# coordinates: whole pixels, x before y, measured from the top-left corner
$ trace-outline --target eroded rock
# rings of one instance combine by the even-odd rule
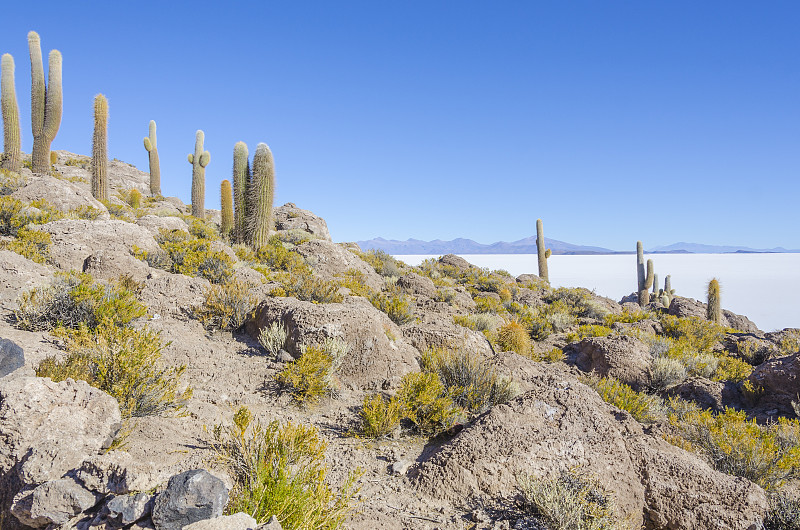
[[[153,509],[152,518],[156,530],[179,530],[198,521],[220,517],[228,500],[228,491],[222,480],[201,469],[187,471],[172,477],[169,481],[166,489],[157,496]]]

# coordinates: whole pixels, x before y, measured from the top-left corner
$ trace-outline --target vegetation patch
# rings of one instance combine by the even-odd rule
[[[512,351],[524,356],[529,356],[532,346],[529,332],[522,323],[517,320],[512,320],[497,329],[496,336],[496,343],[502,351]]]
[[[138,258],[147,261],[149,265],[167,270],[174,273],[197,277],[202,277],[216,284],[223,284],[230,280],[233,274],[233,260],[224,252],[211,249],[211,239],[197,237],[180,230],[170,230],[162,229],[156,239],[164,254],[160,255],[134,248],[134,255]]]
[[[635,391],[629,386],[613,378],[607,377],[586,376],[581,377],[581,381],[594,389],[604,401],[630,413],[639,423],[655,423],[665,418],[662,402],[658,397]]]
[[[289,392],[298,404],[305,405],[316,403],[324,396],[335,395],[338,385],[335,374],[342,359],[349,349],[348,345],[340,339],[329,339],[320,345],[302,346],[300,358],[290,363],[279,373],[275,376],[275,380],[280,384],[283,389]]]
[[[460,408],[455,405],[451,397],[445,393],[445,388],[437,374],[429,372],[417,372],[406,374],[403,378],[398,395],[401,402],[405,405],[407,418],[412,421],[421,434],[430,435],[438,434],[451,428],[459,417],[461,412]]]
[[[242,327],[254,308],[257,302],[256,298],[250,293],[250,287],[245,283],[234,279],[220,285],[213,285],[206,291],[203,305],[195,309],[194,314],[207,330],[220,330],[235,331]]]
[[[364,436],[370,438],[381,438],[390,434],[396,429],[399,424],[401,419],[406,416],[406,408],[405,403],[396,396],[386,399],[381,394],[365,395],[360,413],[360,433]]]

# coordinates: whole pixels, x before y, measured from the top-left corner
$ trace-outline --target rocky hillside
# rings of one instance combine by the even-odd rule
[[[665,307],[604,299],[584,289],[552,289],[537,276],[485,271],[452,254],[413,268],[379,252],[361,252],[356,245],[332,243],[324,220],[290,203],[275,209],[275,235],[258,253],[220,238],[218,212],[199,222],[178,198],[132,198],[130,190],[148,191],[148,175],[116,160],[109,165],[111,199],[102,204],[91,197],[87,158],[59,151],[54,176],[2,173],[0,220],[0,495],[2,528],[332,528],[527,529],[590,528],[798,528],[797,476],[800,471],[800,406],[800,331],[762,333],[745,317],[726,312],[721,326],[706,321],[704,304],[677,296]]]

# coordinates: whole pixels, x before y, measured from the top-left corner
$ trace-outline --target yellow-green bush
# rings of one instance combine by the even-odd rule
[[[340,285],[349,289],[352,296],[361,296],[370,299],[376,294],[374,290],[369,287],[365,282],[364,275],[359,271],[353,269],[349,269],[343,273]]]
[[[610,335],[614,331],[610,328],[602,325],[582,325],[574,332],[568,333],[566,339],[569,342],[573,342],[588,337],[602,337]]]
[[[359,492],[356,482],[361,473],[358,469],[350,474],[338,492],[331,488],[327,480],[328,469],[324,456],[327,445],[320,437],[315,428],[289,423],[282,425],[276,420],[264,426],[259,422],[252,422],[252,414],[244,406],[235,413],[233,427],[214,426],[212,447],[218,458],[228,469],[235,483],[225,511],[229,514],[243,512],[252,515],[260,525],[264,523],[274,514],[285,530],[332,530],[340,528],[353,508],[353,498]]]
[[[474,300],[476,304],[476,310],[480,313],[491,313],[496,314],[506,312],[502,302],[491,296],[476,296]]]
[[[260,248],[256,254],[256,260],[266,266],[273,271],[290,271],[301,270],[310,273],[310,269],[301,255],[296,252],[287,249],[286,247],[277,236],[273,236],[268,240],[267,245]]]
[[[445,389],[437,374],[433,373],[416,372],[407,374],[403,378],[398,396],[406,409],[408,417],[422,434],[433,435],[447,430],[454,424],[460,413],[459,409],[450,397],[445,394]]]
[[[286,365],[284,369],[276,375],[275,379],[285,390],[289,392],[297,403],[303,405],[316,403],[324,396],[332,394],[335,390],[334,367],[334,357],[322,347],[316,346],[311,346],[303,349],[300,358]]]
[[[389,399],[385,398],[379,394],[365,396],[360,413],[360,433],[364,436],[370,438],[381,438],[393,432],[399,424],[405,413],[405,407],[402,401],[395,396]]]
[[[660,318],[664,331],[664,334],[677,340],[682,340],[692,348],[702,352],[712,350],[715,345],[724,335],[725,328],[712,322],[701,319],[697,317],[676,317],[672,315],[662,314]]]
[[[456,315],[453,317],[454,323],[473,330],[481,332],[492,332],[503,323],[503,319],[495,314],[491,313],[476,313],[478,314]]]
[[[404,263],[383,251],[377,250],[368,250],[365,252],[360,252],[352,251],[364,261],[371,265],[379,275],[386,277],[400,276],[410,268]]]
[[[726,381],[741,382],[748,378],[754,368],[749,364],[737,358],[726,355],[720,355],[718,358],[718,365],[712,377],[713,381]]]
[[[338,283],[325,281],[325,280],[315,277],[310,271],[303,268],[298,268],[288,272],[281,272],[274,275],[273,279],[280,283],[281,287],[274,290],[271,294],[274,296],[287,296],[294,297],[300,300],[309,301],[319,303],[338,303],[342,301],[343,297],[339,291],[339,287]]]
[[[205,278],[213,283],[220,284],[224,283],[232,277],[233,271],[233,261],[225,252],[212,250],[211,245],[211,239],[194,237],[181,230],[169,230],[161,229],[157,240],[161,248],[169,258],[162,263],[170,272]],[[148,262],[152,266],[156,266],[154,258],[150,253],[134,249],[134,255]]]
[[[25,185],[26,181],[24,177],[18,173],[6,169],[0,168],[0,195],[8,195]]]
[[[0,248],[5,248],[21,255],[37,263],[44,264],[50,262],[50,253],[51,237],[49,233],[43,231],[26,228],[21,228],[16,232],[16,236],[12,241],[0,243]]]
[[[213,330],[217,329],[235,331],[243,325],[258,301],[250,292],[250,287],[246,283],[233,279],[221,285],[212,285],[205,294],[204,304],[194,310],[195,315],[206,329]]]
[[[376,293],[370,297],[370,301],[374,307],[387,314],[390,319],[397,324],[400,325],[413,321],[415,317],[411,305],[410,299],[405,295],[394,293]]]
[[[622,313],[616,314],[609,314],[604,317],[604,324],[610,328],[615,322],[629,323],[633,323],[648,319],[655,317],[651,312],[643,310],[636,310],[632,311],[625,309]]]
[[[629,386],[613,378],[607,377],[584,377],[580,380],[590,386],[596,391],[604,401],[630,413],[639,423],[653,423],[664,419],[663,405],[657,397],[649,395],[643,392],[636,392]]]
[[[770,495],[769,501],[770,507],[764,519],[763,526],[763,530],[796,530],[800,529],[800,498],[791,495],[785,492],[775,492]]]
[[[536,361],[541,362],[556,362],[563,361],[565,357],[564,351],[560,348],[554,347],[547,351],[542,353],[537,353],[532,349],[529,355],[530,358]]]
[[[529,355],[532,345],[529,332],[518,320],[512,320],[497,329],[496,336],[496,341],[499,347],[504,351],[512,351],[525,356]]]

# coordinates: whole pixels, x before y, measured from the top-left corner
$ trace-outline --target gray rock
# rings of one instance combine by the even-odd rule
[[[53,271],[48,267],[34,262],[14,252],[7,250],[0,250],[0,303],[5,309],[12,310],[16,308],[15,301],[21,293],[39,285],[47,284],[53,275]]]
[[[154,463],[135,459],[130,453],[123,451],[112,451],[107,453],[90,457],[83,462],[77,472],[76,476],[86,487],[103,494],[124,495],[131,492],[151,490],[162,484],[169,478],[169,474]]]
[[[637,389],[641,389],[647,386],[650,381],[649,371],[652,361],[648,345],[634,337],[626,335],[611,335],[604,337],[589,337],[569,346],[569,350],[577,352],[577,356],[575,360],[577,367],[584,371],[597,373],[602,376],[611,376]]]
[[[89,190],[78,184],[46,175],[36,175],[23,187],[13,193],[12,197],[29,202],[40,199],[46,200],[59,210],[66,211],[83,207],[90,207],[102,212],[99,219],[109,219],[110,217],[105,206],[94,198]]]
[[[332,242],[320,239],[318,240],[311,240],[297,246],[296,250],[308,263],[312,268],[315,274],[328,281],[333,280],[350,270],[355,270],[361,274],[364,284],[375,290],[381,290],[385,284],[381,276],[376,273],[374,268],[365,262],[354,253]]]
[[[188,226],[182,218],[167,216],[145,215],[136,220],[136,224],[145,228],[154,236],[158,236],[161,229],[168,230],[180,230],[188,233]]]
[[[276,516],[274,515],[264,524],[259,526],[257,530],[283,530],[281,525]]]
[[[448,265],[454,267],[460,271],[467,270],[473,266],[467,261],[459,256],[452,254],[448,254],[440,257],[439,262],[444,265]]]
[[[243,512],[239,512],[231,515],[202,520],[184,527],[184,530],[252,530],[258,527],[257,521],[249,515]]]
[[[428,278],[412,272],[402,276],[397,281],[397,285],[403,289],[408,293],[429,298],[433,298],[436,294],[437,290],[432,280]]]
[[[204,470],[198,469],[189,471],[173,476],[169,481],[166,489],[156,498],[152,518],[157,530],[179,530],[192,523],[221,516],[228,499],[228,491],[223,481]]]
[[[288,203],[274,209],[275,223],[276,230],[281,231],[296,230],[298,229],[303,230],[316,237],[327,241],[331,241],[331,237],[325,220],[313,214],[312,212],[298,208],[294,203]]]
[[[23,349],[11,340],[0,338],[0,378],[6,377],[24,366],[25,362]]]
[[[34,488],[20,492],[15,498],[11,508],[11,513],[24,524],[35,527],[41,527],[51,524],[64,524],[76,515],[89,509],[97,504],[98,496],[80,485],[73,478],[64,478],[46,482]]]
[[[117,528],[133,523],[149,515],[152,511],[155,496],[144,492],[140,492],[127,495],[117,496],[110,499],[105,505],[101,511],[98,522],[102,521],[112,527]]]

